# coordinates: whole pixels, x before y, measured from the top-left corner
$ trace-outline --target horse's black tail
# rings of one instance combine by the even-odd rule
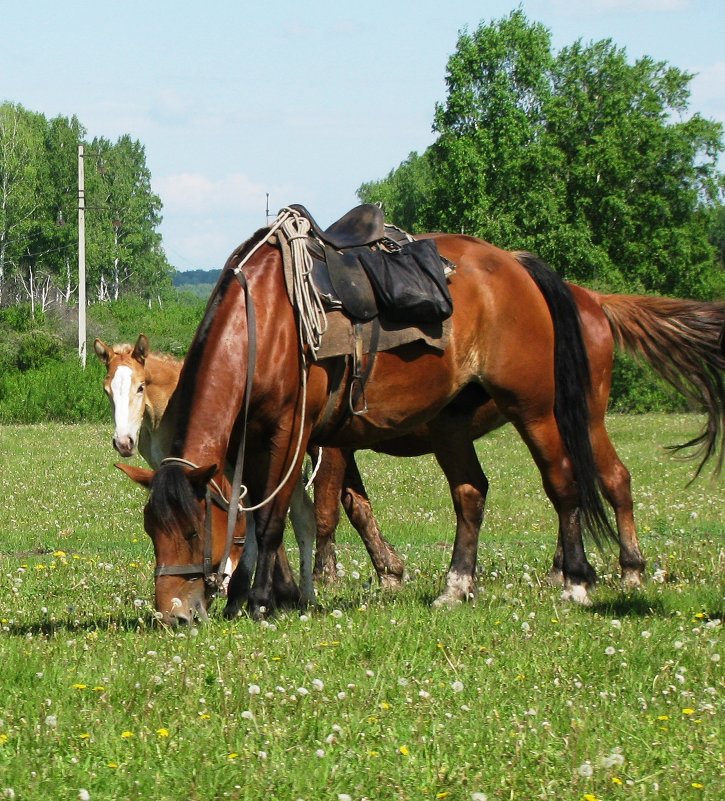
[[[527,253],[516,253],[516,258],[532,277],[547,302],[553,321],[555,336],[554,368],[555,372],[555,394],[554,413],[564,444],[569,456],[578,491],[582,526],[600,548],[607,537],[618,541],[618,537],[610,522],[603,502],[600,479],[592,448],[589,427],[590,422],[588,401],[591,385],[588,356],[583,340],[578,309],[569,288],[558,274],[537,257]]]

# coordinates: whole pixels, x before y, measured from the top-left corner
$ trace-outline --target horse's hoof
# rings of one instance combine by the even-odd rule
[[[548,580],[551,585],[556,587],[559,586],[564,587],[564,577],[562,569],[552,567],[548,575]]]
[[[640,570],[633,569],[622,570],[621,582],[623,589],[626,591],[635,591],[643,588],[643,576]]]
[[[225,607],[223,611],[223,617],[228,620],[231,620],[236,618],[242,616],[242,611],[239,605],[235,604],[230,604],[228,603]]]
[[[404,585],[403,577],[387,573],[381,575],[379,578],[381,589],[385,591],[396,592],[402,589]]]
[[[584,585],[578,584],[567,584],[561,595],[561,599],[565,601],[571,601],[582,606],[591,606],[592,604],[591,600],[589,597],[587,589]]]

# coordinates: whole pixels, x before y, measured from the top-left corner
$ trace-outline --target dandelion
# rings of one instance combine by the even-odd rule
[[[339,619],[343,617],[343,613],[342,611],[338,609],[334,609],[331,614],[333,618]]]
[[[721,657],[718,653],[713,653],[710,658],[713,663],[717,663],[719,662]]]
[[[337,797],[339,801],[352,801],[352,797],[349,794],[345,793],[339,793]]]
[[[241,713],[241,717],[246,720],[253,720],[254,716],[252,712],[249,710],[245,710]]]
[[[165,738],[169,736],[169,730],[163,727],[156,730],[156,734],[161,738]]]
[[[688,707],[682,709],[682,714],[689,716],[693,715],[695,713],[695,709]]]
[[[248,691],[250,695],[259,695],[261,692],[261,688],[256,684],[250,684],[248,687]]]
[[[410,753],[408,747],[405,745],[401,745],[398,750],[400,754],[407,757]]]
[[[481,792],[473,792],[471,795],[471,801],[487,801],[487,795]]]
[[[583,796],[582,801],[598,801],[598,799],[592,794],[588,793]]]
[[[15,799],[15,792],[13,788],[7,787],[9,788],[4,788],[3,793],[3,797],[9,799]]]
[[[87,789],[81,788],[78,793],[78,797],[79,801],[90,801],[90,794]]]
[[[577,771],[579,775],[583,778],[591,778],[593,774],[593,768],[590,762],[586,761],[578,767]]]
[[[86,689],[87,685],[83,683],[76,683],[72,685],[73,689],[80,690]]]
[[[78,735],[79,739],[83,740],[87,740],[90,739],[90,734],[86,732],[84,732]]]
[[[0,746],[4,745],[8,742],[9,738],[7,734],[2,733],[1,735],[0,733]]]
[[[309,691],[304,687],[298,687],[296,691],[299,695],[304,696],[308,695]]]
[[[701,783],[698,782],[694,782],[690,785],[695,789],[703,789],[704,785]]]
[[[266,760],[267,758],[267,752],[261,750],[259,751],[258,751],[257,755],[260,760]]]
[[[232,752],[227,754],[227,759],[229,760],[233,760],[238,758],[239,754],[236,752]]]
[[[457,680],[450,685],[452,689],[455,693],[459,693],[463,691],[464,687],[463,683],[461,681]]]
[[[121,738],[126,739],[130,739],[134,737],[134,736],[133,732],[126,730],[121,733]]]
[[[612,619],[611,624],[612,628],[619,629],[621,629],[622,623],[621,625],[621,621],[617,619]]]
[[[614,655],[616,653],[616,649],[612,646],[608,646],[604,651],[605,655],[610,656]]]
[[[651,632],[647,630],[643,630],[641,633],[641,637],[645,639],[649,639],[651,636]]]
[[[54,715],[48,715],[45,719],[45,725],[51,728],[57,728],[57,717]]]
[[[325,757],[325,752],[324,750],[320,748],[315,751],[315,753],[316,757],[321,758]]]
[[[313,679],[311,683],[313,688],[318,691],[322,691],[324,687],[324,683],[319,679]]]

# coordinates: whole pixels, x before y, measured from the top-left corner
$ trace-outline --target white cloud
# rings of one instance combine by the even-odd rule
[[[179,173],[172,175],[158,177],[153,180],[154,189],[162,199],[165,214],[208,214],[212,213],[227,214],[234,212],[259,210],[264,208],[266,190],[264,185],[251,179],[243,173],[232,173],[221,178],[215,179],[199,173]]]
[[[695,76],[690,84],[692,92],[690,108],[696,108],[706,117],[714,118],[725,123],[725,61],[720,61],[705,67],[691,69]]]

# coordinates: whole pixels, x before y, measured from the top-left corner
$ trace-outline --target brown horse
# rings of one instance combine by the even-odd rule
[[[183,361],[166,354],[151,351],[147,336],[140,334],[134,346],[126,343],[109,346],[97,337],[94,342],[94,350],[99,360],[105,365],[104,390],[111,404],[115,423],[113,446],[121,456],[130,457],[137,451],[152,468],[157,469],[168,455],[175,424],[172,412],[166,413],[177,386]],[[315,604],[315,596],[312,572],[312,555],[314,535],[312,504],[301,483],[294,493],[290,515],[300,551],[300,599],[302,604]],[[246,539],[245,519],[241,517],[237,524],[228,564],[222,567],[225,578],[222,588],[226,592],[228,579],[244,556],[242,569],[252,574],[257,553],[255,537],[250,536],[247,548],[241,547]],[[221,490],[214,494],[210,524],[213,529],[224,533],[227,525],[225,494]],[[277,576],[283,587],[294,581],[286,557],[282,555],[279,568],[285,572]],[[253,517],[249,530],[253,534]]]
[[[629,472],[616,453],[605,428],[605,414],[608,404],[615,343],[648,363],[677,390],[684,394],[695,408],[707,408],[710,433],[687,444],[705,444],[706,452],[700,454],[705,460],[712,453],[707,451],[718,439],[723,414],[711,403],[723,395],[717,384],[725,367],[725,355],[717,336],[718,322],[723,316],[722,304],[643,296],[604,295],[569,284],[580,314],[583,335],[593,379],[589,401],[590,431],[599,479],[604,494],[614,511],[620,546],[620,563],[623,585],[627,588],[640,587],[645,564],[637,540]],[[402,582],[405,565],[382,535],[351,450],[325,449],[315,478],[316,580],[333,581],[336,574],[334,533],[339,522],[341,503],[351,523],[364,541],[381,584],[389,588],[398,588]],[[436,425],[434,420],[397,440],[386,441],[372,449],[395,456],[416,456],[433,452],[431,426]],[[491,399],[477,409],[471,419],[471,436],[477,439],[508,422]],[[559,540],[550,576],[556,584],[562,581],[562,548]],[[699,388],[709,384],[713,390],[704,392]]]
[[[303,227],[293,211],[285,209],[271,229],[262,230],[230,257],[190,348],[177,391],[176,429],[169,460],[156,472],[126,468],[132,477],[152,490],[143,516],[157,554],[156,605],[167,621],[186,622],[206,609],[211,589],[196,579],[209,574],[200,564],[206,548],[210,562],[218,565],[230,546],[204,528],[208,483],[235,468],[242,473],[246,506],[255,508],[259,553],[249,604],[255,617],[273,610],[273,577],[288,506],[308,443],[350,448],[370,447],[405,434],[434,419],[430,434],[433,450],[451,486],[457,520],[453,555],[442,600],[467,597],[474,592],[475,555],[487,484],[472,445],[471,420],[477,409],[490,399],[505,418],[513,423],[532,453],[559,519],[563,575],[573,596],[584,596],[593,576],[582,549],[582,526],[600,537],[611,532],[599,493],[596,464],[590,439],[587,401],[590,379],[576,308],[567,289],[554,273],[540,268],[536,281],[513,255],[472,237],[432,234],[441,254],[457,265],[449,286],[454,305],[448,344],[442,353],[418,341],[377,355],[366,383],[367,414],[349,416],[346,398],[332,393],[335,359],[313,360],[314,340],[303,340],[302,312],[289,301],[280,252],[270,237],[292,219],[292,226]]]

